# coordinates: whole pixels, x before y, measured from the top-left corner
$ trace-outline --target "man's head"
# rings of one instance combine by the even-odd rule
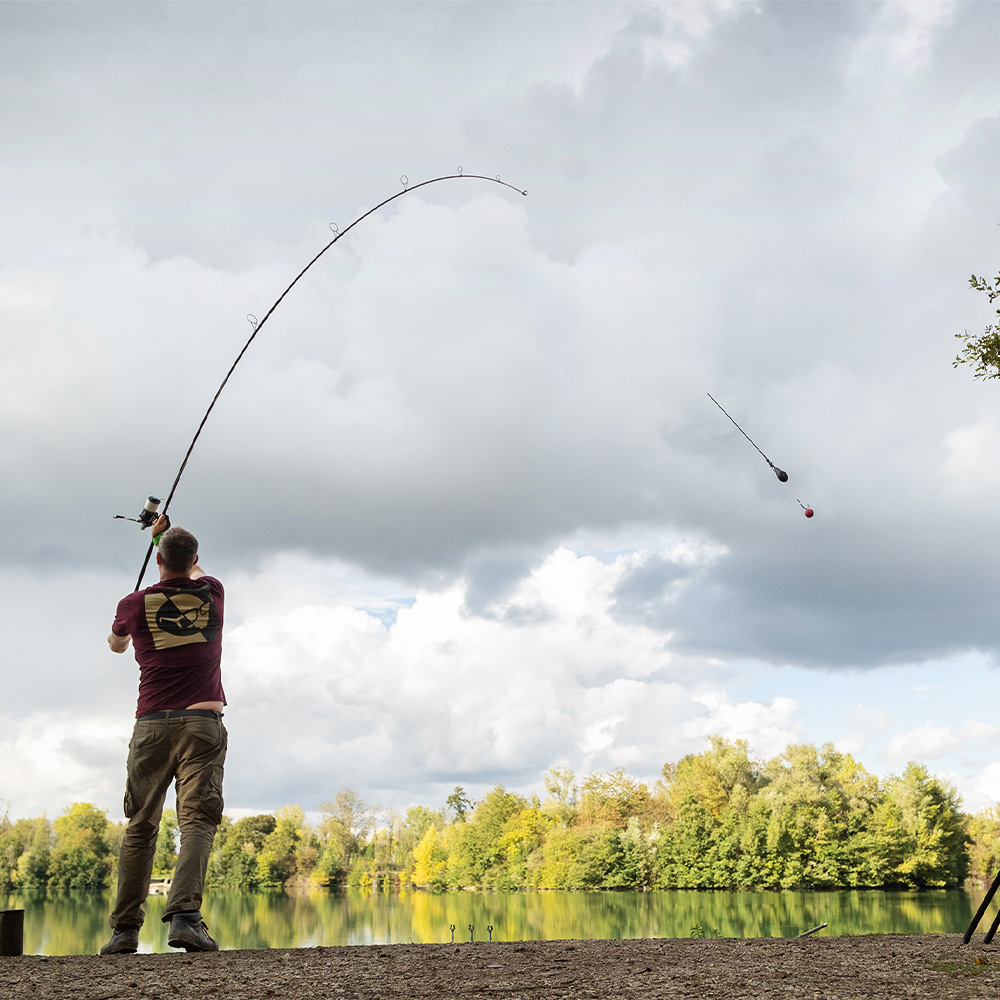
[[[175,526],[165,531],[159,541],[157,556],[157,562],[172,576],[189,576],[197,559],[198,551],[198,539],[183,527]]]

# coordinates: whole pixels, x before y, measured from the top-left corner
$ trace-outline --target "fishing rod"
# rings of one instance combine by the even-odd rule
[[[123,515],[115,515],[116,518],[138,521],[142,529],[153,523],[158,515],[165,515],[193,450],[214,407],[235,369],[266,322],[296,284],[328,250],[362,221],[398,198],[429,185],[451,180],[479,180],[495,183],[526,196],[528,192],[502,180],[500,175],[490,176],[464,173],[460,166],[456,173],[435,177],[410,186],[406,175],[401,176],[402,190],[386,198],[367,210],[342,230],[331,224],[334,236],[302,269],[279,296],[259,321],[252,315],[247,316],[254,330],[226,374],[200,422],[184,457],[161,509],[157,498],[150,497],[139,518],[128,518]],[[138,591],[150,559],[155,542],[151,540],[141,567],[134,590]]]
[[[776,466],[746,433],[740,425],[735,420],[718,402],[710,393],[706,393],[715,404],[765,460],[780,482],[784,483],[788,481],[788,476],[786,472]]]

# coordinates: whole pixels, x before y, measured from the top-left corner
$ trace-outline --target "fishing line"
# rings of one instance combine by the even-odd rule
[[[807,518],[814,517],[814,510],[805,504],[787,487],[788,475],[785,471],[777,467],[749,436],[737,422],[711,394],[707,393],[709,397],[762,457],[788,492],[804,511]]]
[[[386,198],[366,211],[342,230],[331,224],[334,236],[302,269],[284,290],[259,321],[252,314],[247,317],[254,330],[223,379],[200,422],[182,461],[166,499],[159,513],[166,514],[185,468],[209,416],[235,369],[266,322],[295,285],[328,250],[362,221],[394,200],[428,185],[451,180],[479,180],[495,183],[526,196],[528,192],[500,179],[500,175],[490,176],[464,173],[462,167],[458,167],[456,173],[437,177],[410,186],[406,175],[401,176],[402,190]],[[155,544],[150,541],[134,590],[139,590]]]

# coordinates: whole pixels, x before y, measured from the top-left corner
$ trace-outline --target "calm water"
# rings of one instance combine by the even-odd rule
[[[697,927],[707,936],[740,937],[789,937],[822,923],[830,926],[819,934],[852,935],[870,933],[951,933],[964,931],[984,892],[955,890],[919,893],[839,892],[456,892],[437,894],[415,891],[392,893],[347,890],[335,893],[323,891],[296,894],[215,892],[207,895],[202,911],[212,934],[223,948],[273,948],[451,941],[469,942],[471,923],[476,942],[488,940],[490,926],[494,941],[564,939],[689,937]],[[92,954],[107,940],[111,892],[93,894],[0,895],[0,907],[25,909],[24,953],[49,955]],[[166,943],[167,925],[161,922],[165,898],[150,896],[139,951],[171,952]]]

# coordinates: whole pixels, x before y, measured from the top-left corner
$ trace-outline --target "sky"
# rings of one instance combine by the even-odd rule
[[[1000,585],[1000,385],[953,366],[959,335],[996,317],[968,276],[1000,271],[1000,80],[995,67],[1000,5],[969,2],[409,2],[31,3],[0,2],[0,592],[5,639],[0,700],[0,811],[25,818],[89,800],[119,819],[138,674],[132,654],[112,655],[105,642],[118,600],[133,589],[149,536],[114,514],[136,515],[148,494],[165,497],[207,406],[254,327],[302,268],[357,217],[406,189],[333,244],[263,325],[212,411],[170,504],[171,519],[199,536],[202,566],[226,585],[227,811],[234,816],[297,804],[311,812],[346,787],[385,810],[441,805],[457,785],[475,800],[497,784],[530,796],[554,765],[585,775],[620,768],[653,785],[665,764],[705,749],[712,734],[743,740],[764,760],[793,743],[833,744],[884,778],[917,760],[956,788],[969,812],[1000,799],[997,602]],[[789,479],[784,485],[708,396],[710,392]]]

